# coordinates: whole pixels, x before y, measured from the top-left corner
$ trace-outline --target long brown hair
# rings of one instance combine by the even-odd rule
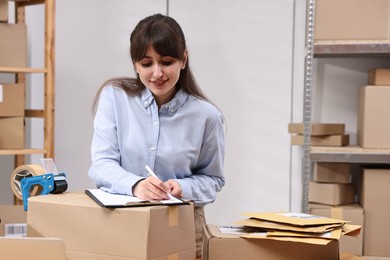
[[[184,60],[184,54],[187,48],[184,34],[179,24],[171,17],[160,14],[157,14],[146,17],[137,24],[130,37],[130,54],[133,64],[143,59],[149,47],[152,46],[159,55],[164,56],[170,56],[177,59]],[[120,77],[110,79],[101,86],[96,95],[93,104],[93,110],[95,113],[101,90],[106,86],[111,85],[124,89],[129,95],[136,96],[145,88],[137,73],[137,78]],[[196,82],[190,69],[188,57],[185,68],[181,70],[179,78],[176,87],[185,91],[199,98],[211,102],[204,94]]]

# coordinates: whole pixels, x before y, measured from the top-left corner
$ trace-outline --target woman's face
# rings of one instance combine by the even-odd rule
[[[174,96],[176,91],[175,86],[180,76],[180,72],[185,66],[187,58],[187,53],[184,53],[184,61],[174,58],[170,56],[162,56],[157,53],[152,47],[149,47],[144,57],[139,61],[135,63],[135,69],[139,76],[142,83],[151,91],[154,96],[159,107],[164,104],[170,101]]]

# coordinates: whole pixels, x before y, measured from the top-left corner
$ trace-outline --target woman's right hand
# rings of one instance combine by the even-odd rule
[[[170,188],[160,180],[152,176],[150,176],[145,179],[138,182],[133,188],[133,195],[143,200],[164,200],[169,199],[167,193],[170,192]]]

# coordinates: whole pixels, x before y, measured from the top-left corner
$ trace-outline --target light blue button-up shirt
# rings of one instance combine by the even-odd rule
[[[98,187],[112,193],[132,195],[132,187],[139,181],[147,177],[145,165],[149,165],[161,180],[175,179],[181,186],[183,191],[183,199],[189,199],[194,201],[196,206],[203,206],[214,201],[216,197],[216,193],[221,190],[225,182],[223,170],[225,144],[224,139],[224,119],[219,110],[213,105],[181,90],[178,91],[173,99],[158,110],[156,102],[150,91],[146,88],[137,96],[130,96],[122,89],[107,85],[101,92],[98,106],[94,121],[94,131],[91,148],[92,158],[92,163],[88,174]]]

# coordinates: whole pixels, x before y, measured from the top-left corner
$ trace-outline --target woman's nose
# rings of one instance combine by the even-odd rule
[[[162,69],[160,65],[155,65],[153,69],[153,77],[156,78],[160,78],[163,74]]]

